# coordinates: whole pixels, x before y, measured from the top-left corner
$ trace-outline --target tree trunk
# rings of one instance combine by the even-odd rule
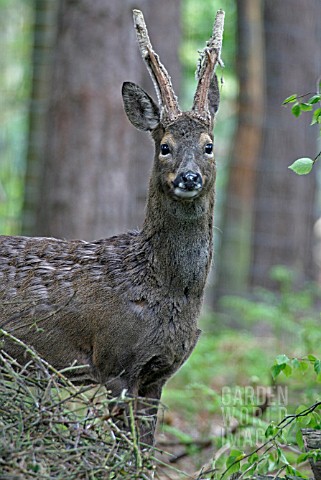
[[[317,449],[321,449],[321,431],[313,429],[302,429],[302,434],[305,446],[306,452],[310,452]],[[321,461],[315,461],[310,457],[309,461],[315,480],[321,480]]]
[[[283,100],[293,93],[304,93],[314,91],[317,79],[320,74],[320,31],[318,23],[321,16],[321,3],[317,0],[309,0],[305,8],[299,0],[270,1],[243,0],[238,3],[238,67],[240,82],[239,113],[238,127],[233,148],[230,175],[227,192],[227,203],[223,228],[220,273],[218,281],[218,292],[242,292],[250,285],[273,286],[268,274],[273,265],[282,264],[297,270],[305,277],[312,275],[312,231],[314,219],[315,179],[314,173],[301,178],[288,170],[288,166],[299,156],[314,156],[316,151],[316,130],[309,126],[308,113],[295,120],[289,108],[282,107]]]
[[[272,265],[281,264],[297,270],[305,277],[311,277],[313,271],[312,262],[312,233],[314,218],[315,180],[315,171],[305,177],[300,177],[289,171],[287,167],[297,158],[303,156],[316,156],[316,130],[309,126],[309,119],[304,115],[296,120],[289,110],[281,106],[283,100],[293,93],[307,93],[315,90],[316,81],[320,74],[321,53],[320,48],[320,34],[321,2],[317,0],[307,0],[304,5],[300,0],[268,0],[264,4],[266,75],[266,97],[263,130],[263,143],[259,161],[256,186],[255,217],[252,242],[253,252],[251,271],[251,283],[255,285],[272,286],[267,273]]]
[[[147,82],[154,98],[151,81],[138,51],[132,19],[132,8],[140,8],[144,11],[152,41],[177,84],[178,74],[177,46],[179,35],[179,3],[167,0],[159,5],[157,1],[131,0],[101,0],[93,2],[86,0],[61,0],[58,17],[57,38],[54,48],[53,70],[46,124],[46,135],[43,159],[41,163],[40,200],[35,217],[35,225],[32,234],[72,238],[78,237],[88,239],[105,237],[129,228],[137,228],[142,222],[149,170],[152,163],[153,153],[151,142],[129,124],[123,111],[121,95],[121,86],[124,81]]]
[[[238,102],[238,124],[231,155],[229,176],[222,232],[222,244],[219,261],[219,277],[218,288],[219,292],[230,291],[240,292],[247,286],[249,268],[251,241],[251,232],[253,217],[257,163],[261,142],[262,121],[264,110],[264,56],[263,33],[263,12],[261,0],[240,0],[237,4],[238,13],[237,20],[237,69],[240,85],[240,92]]]
[[[41,158],[43,158],[45,142],[45,124],[48,106],[50,80],[52,73],[52,52],[56,36],[57,16],[59,2],[53,2],[50,0],[35,0],[34,6],[33,45],[33,51],[32,66],[33,70],[32,89],[29,110],[29,131],[26,172],[25,177],[25,185],[24,200],[22,220],[22,232],[26,235],[33,235],[35,227],[36,212],[40,201],[39,194]]]

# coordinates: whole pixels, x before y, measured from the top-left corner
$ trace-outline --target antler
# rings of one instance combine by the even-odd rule
[[[193,103],[192,111],[194,112],[199,116],[210,122],[210,115],[208,103],[208,98],[209,88],[213,77],[216,64],[218,63],[222,64],[220,57],[223,36],[225,12],[222,10],[218,10],[216,16],[213,27],[213,33],[211,37],[208,41],[203,51],[202,51],[197,72],[198,83]]]
[[[146,64],[155,88],[161,110],[161,119],[162,123],[170,123],[176,119],[181,113],[176,96],[173,89],[170,76],[160,61],[159,57],[153,49],[149,38],[147,29],[142,12],[139,10],[133,10],[134,24],[141,54]]]

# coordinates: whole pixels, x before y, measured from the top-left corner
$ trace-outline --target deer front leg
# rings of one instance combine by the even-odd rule
[[[157,415],[164,381],[160,381],[139,389],[137,401],[136,410],[138,421],[138,425],[139,439],[142,445],[142,449],[145,446],[153,446],[155,442],[154,438],[157,421]]]
[[[121,377],[106,385],[108,389],[111,385],[110,391],[116,400],[110,404],[111,414],[119,428],[136,436],[137,440],[142,444],[141,448],[154,445],[154,435],[157,422],[157,415],[159,403],[164,382],[163,380],[156,381],[151,384],[138,386],[140,382],[130,385],[130,381],[126,381],[126,379]]]

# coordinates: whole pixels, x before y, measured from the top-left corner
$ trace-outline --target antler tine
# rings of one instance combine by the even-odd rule
[[[198,84],[194,98],[192,110],[202,117],[204,117],[210,121],[210,114],[208,106],[208,94],[211,81],[214,73],[215,67],[217,63],[223,64],[220,57],[223,36],[225,12],[222,10],[218,10],[216,16],[213,27],[213,33],[206,46],[202,52],[201,55],[198,69],[196,74],[198,79]]]
[[[161,116],[162,122],[171,122],[181,113],[176,96],[173,89],[170,76],[165,68],[160,61],[159,57],[153,49],[149,37],[147,29],[142,12],[135,9],[133,12],[134,24],[137,38],[141,54],[146,64],[155,88],[161,110]]]

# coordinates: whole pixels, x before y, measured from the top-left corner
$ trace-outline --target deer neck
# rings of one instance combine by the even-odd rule
[[[180,202],[159,193],[151,181],[144,225],[142,231],[142,236],[149,245],[152,252],[152,264],[153,271],[159,278],[163,285],[168,287],[172,292],[179,293],[193,292],[198,295],[202,295],[210,265],[212,256],[214,189],[206,195],[200,197],[192,202]]]

